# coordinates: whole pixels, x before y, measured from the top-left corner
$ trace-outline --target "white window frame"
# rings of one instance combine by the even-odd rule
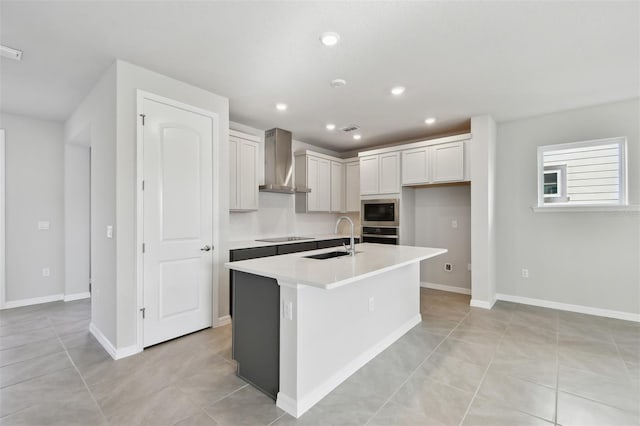
[[[558,168],[556,169],[543,171],[543,194],[544,198],[560,198],[562,193],[562,184],[563,180],[562,169]],[[544,176],[548,174],[556,174],[556,182],[557,192],[554,194],[547,194],[544,190],[544,185],[546,185],[546,182],[544,182]]]
[[[555,208],[560,207],[567,209],[581,209],[593,207],[623,207],[628,206],[627,165],[627,137],[615,137],[609,138],[542,146],[538,146],[537,151],[537,160],[538,196],[537,209]],[[590,204],[572,204],[570,201],[562,203],[545,203],[544,188],[544,153],[558,150],[589,147],[601,145],[610,145],[613,144],[619,144],[619,175],[620,179],[619,188],[619,199],[617,202],[605,203],[601,202]]]

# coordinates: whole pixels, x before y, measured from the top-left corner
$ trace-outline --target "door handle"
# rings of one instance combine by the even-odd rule
[[[208,245],[206,245],[199,250],[203,251],[207,251],[207,252],[213,249],[212,248],[212,247]]]

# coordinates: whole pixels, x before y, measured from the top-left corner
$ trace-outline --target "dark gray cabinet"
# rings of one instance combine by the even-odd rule
[[[290,244],[285,244],[276,246],[277,248],[278,255],[293,253],[305,251],[313,250],[317,249],[317,244],[316,240],[311,242],[306,242]]]

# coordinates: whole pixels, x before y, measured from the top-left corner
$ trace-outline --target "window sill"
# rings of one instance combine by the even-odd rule
[[[564,205],[558,206],[531,206],[532,212],[539,213],[571,212],[619,212],[640,213],[640,205],[574,205],[572,206]]]

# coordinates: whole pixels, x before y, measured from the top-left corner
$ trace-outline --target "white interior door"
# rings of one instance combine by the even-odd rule
[[[213,254],[212,243],[213,239],[212,220],[213,183],[212,178],[212,118],[180,108],[145,98],[143,102],[144,125],[143,130],[143,174],[144,178],[143,213],[144,226],[143,285],[144,313],[143,346],[148,346],[208,327],[212,326],[212,298]]]

